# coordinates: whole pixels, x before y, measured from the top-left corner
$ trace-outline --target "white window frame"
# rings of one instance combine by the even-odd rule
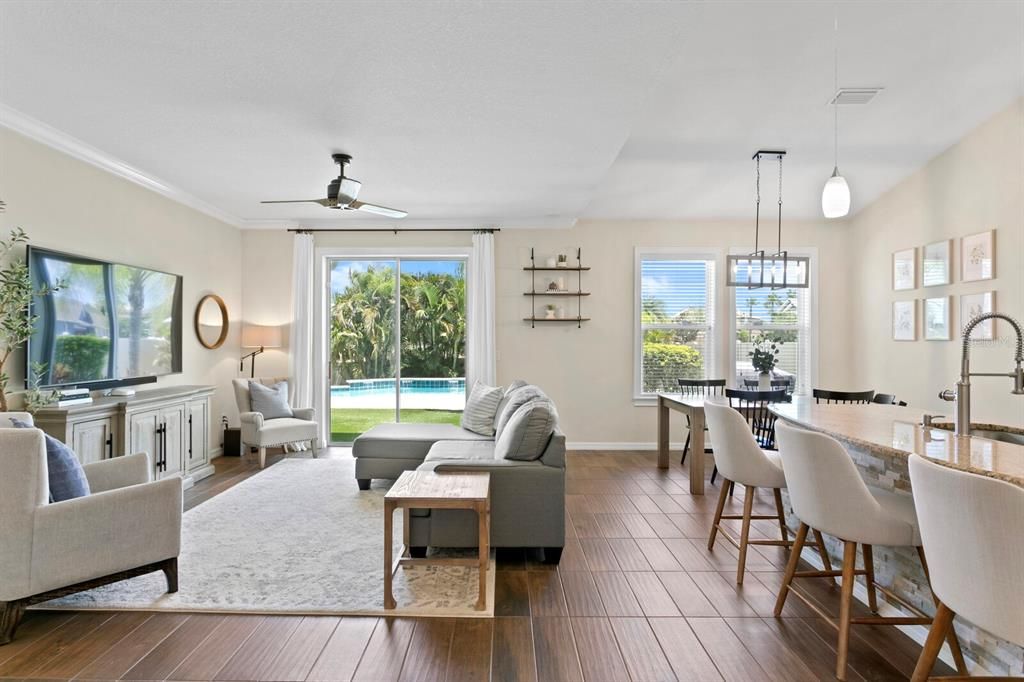
[[[808,331],[809,375],[804,385],[807,395],[817,384],[819,355],[819,306],[818,249],[814,247],[800,247],[787,250],[790,256],[807,257],[809,261],[807,268],[810,323]],[[730,382],[735,382],[737,375],[735,341],[738,329],[736,322],[736,297],[734,289],[740,289],[744,287],[728,287],[728,334],[725,341],[728,363],[727,376]],[[727,255],[745,255],[750,253],[752,247],[731,247]]]
[[[703,247],[636,247],[634,255],[634,297],[633,404],[637,406],[651,406],[657,404],[657,394],[643,393],[642,388],[642,276],[642,261],[647,260],[705,260],[713,262],[715,267],[714,278],[709,287],[712,292],[713,304],[709,311],[714,316],[708,343],[711,358],[706,358],[705,367],[709,376],[716,376],[720,367],[721,329],[720,315],[722,306],[720,293],[723,289],[725,273],[724,266],[724,257],[722,249]]]

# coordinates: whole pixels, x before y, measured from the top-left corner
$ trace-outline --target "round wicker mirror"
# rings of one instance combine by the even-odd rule
[[[222,298],[214,294],[206,294],[198,303],[195,311],[194,320],[195,332],[200,343],[205,349],[218,349],[225,342],[229,329],[228,311]]]

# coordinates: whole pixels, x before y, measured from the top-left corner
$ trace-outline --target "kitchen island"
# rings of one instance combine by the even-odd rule
[[[950,429],[922,425],[925,412],[905,407],[871,404],[836,405],[816,404],[812,398],[796,397],[793,402],[773,405],[769,408],[780,419],[798,426],[830,435],[842,443],[868,485],[910,495],[911,491],[908,463],[911,454],[918,454],[946,466],[995,478],[1024,487],[1024,445],[973,436],[955,436]],[[934,611],[931,594],[916,552],[893,547],[874,547],[876,579],[928,614]],[[958,617],[956,628],[969,663],[979,665],[991,673],[1003,675],[1021,675],[1024,662],[1024,649],[994,637]],[[826,545],[835,563],[841,561],[842,544],[826,535]],[[986,431],[1002,432],[1015,439],[1020,430],[984,424]],[[817,566],[820,561],[815,552],[805,549],[803,559]],[[924,627],[910,632],[918,641],[923,641]],[[899,610],[898,604],[887,604],[892,614]],[[795,529],[799,523],[792,516],[787,522]],[[864,598],[863,587],[858,585],[858,595]],[[949,500],[952,505],[960,504],[958,500]]]

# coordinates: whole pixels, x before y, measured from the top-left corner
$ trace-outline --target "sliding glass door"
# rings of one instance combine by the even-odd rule
[[[400,421],[420,423],[458,423],[465,403],[466,261],[460,258],[397,258],[329,259],[327,339],[332,443],[348,443],[376,424]]]

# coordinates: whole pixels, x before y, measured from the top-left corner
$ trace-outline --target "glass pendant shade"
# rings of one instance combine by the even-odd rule
[[[825,183],[822,194],[822,209],[825,217],[830,219],[843,217],[849,214],[851,199],[849,187],[845,178],[838,173],[837,166],[832,175]]]

